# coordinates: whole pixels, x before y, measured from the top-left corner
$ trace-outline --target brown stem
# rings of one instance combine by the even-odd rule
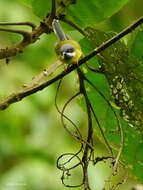
[[[23,30],[7,29],[5,28],[0,28],[0,31],[3,31],[12,33],[16,33],[22,35],[24,37],[24,41],[31,41],[31,33],[27,32]]]
[[[79,79],[80,87],[80,91],[83,95],[85,100],[86,106],[88,117],[88,131],[87,142],[89,143],[86,143],[82,159],[82,161],[84,165],[83,170],[84,176],[83,180],[84,184],[84,190],[90,190],[89,184],[88,181],[88,168],[89,160],[88,155],[90,148],[91,147],[87,144],[90,144],[92,141],[93,130],[92,125],[92,119],[91,115],[90,102],[88,98],[84,84],[84,80],[82,72],[79,68],[77,70]]]
[[[55,0],[52,0],[52,4],[51,15],[52,19],[54,19],[56,14],[56,4]]]
[[[0,22],[0,25],[4,26],[15,25],[13,26],[17,26],[21,25],[19,26],[24,25],[32,27],[32,30],[36,28],[36,25],[34,23],[30,22]]]
[[[70,20],[65,17],[64,16],[61,20],[70,25],[82,34],[84,35],[82,36],[86,36],[86,35],[85,31],[80,28],[80,27]]]

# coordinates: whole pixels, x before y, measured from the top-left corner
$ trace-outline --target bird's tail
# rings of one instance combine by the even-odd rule
[[[59,40],[62,41],[67,40],[67,38],[61,27],[61,26],[58,20],[54,19],[52,23],[53,29]]]

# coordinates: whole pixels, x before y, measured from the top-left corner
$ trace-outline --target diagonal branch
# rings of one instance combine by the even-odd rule
[[[143,23],[143,17],[142,17],[135,22],[135,23],[128,27],[124,30],[109,40],[105,42],[90,53],[79,61],[78,65],[75,65],[75,64],[67,68],[67,70],[62,72],[56,76],[49,80],[45,82],[39,84],[29,89],[27,87],[26,91],[25,89],[20,90],[17,92],[10,95],[2,100],[1,99],[0,106],[0,110],[6,109],[9,105],[15,102],[17,102],[24,98],[41,90],[42,90],[60,79],[64,77],[81,65],[86,62],[91,58],[93,57],[105,49],[110,46],[117,41],[126,35],[131,32],[137,27],[141,24]],[[40,27],[35,29],[37,31],[33,31],[34,34],[39,36],[43,31],[44,33],[44,29]],[[8,57],[6,56],[9,52],[10,56],[12,54],[8,51],[5,52],[5,57]],[[0,58],[2,57],[1,50],[0,51]],[[15,51],[13,51],[13,54],[15,54]],[[19,46],[21,46],[20,43]],[[15,48],[17,48],[16,46]],[[25,45],[26,47],[26,44]]]
[[[40,85],[44,79],[48,77],[54,72],[55,72],[56,69],[62,65],[62,63],[61,62],[57,62],[51,65],[46,69],[38,75],[35,77],[33,79],[29,84],[24,84],[22,88],[18,91],[14,93],[13,93],[2,100],[0,102],[0,110],[6,109],[9,105],[15,102],[17,102],[24,98],[25,97],[36,92],[37,91],[37,87],[40,87]],[[43,89],[42,87],[41,90]]]
[[[83,36],[86,36],[86,32],[83,30],[77,25],[70,20],[65,17],[64,16],[61,20],[66,23],[70,25],[75,29],[80,32]]]
[[[126,35],[130,33],[140,25],[143,23],[143,16],[141,17],[135,22],[128,27],[126,28],[122,31],[116,35],[112,38],[102,44],[97,48],[95,49],[89,54],[85,57],[83,58],[82,63],[88,61],[88,60],[102,51],[113,44],[117,41],[124,37]]]

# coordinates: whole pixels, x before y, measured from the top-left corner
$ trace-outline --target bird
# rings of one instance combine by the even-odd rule
[[[52,25],[54,33],[55,33],[59,40],[60,41],[56,43],[55,48],[56,53],[58,57],[58,60],[65,64],[70,64],[68,65],[74,64],[78,64],[78,62],[80,58],[83,54],[80,46],[79,43],[74,40],[71,40],[67,38],[63,30],[62,29],[60,24],[58,20],[57,19],[53,19]]]

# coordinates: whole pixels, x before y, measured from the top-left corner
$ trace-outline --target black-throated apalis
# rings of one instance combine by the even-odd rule
[[[82,56],[82,52],[80,46],[77,41],[67,39],[67,38],[60,25],[58,20],[54,19],[52,23],[53,29],[59,40],[60,41],[56,43],[55,50],[58,57],[58,61],[59,59],[62,63],[67,64],[78,64],[78,62],[81,56]]]

